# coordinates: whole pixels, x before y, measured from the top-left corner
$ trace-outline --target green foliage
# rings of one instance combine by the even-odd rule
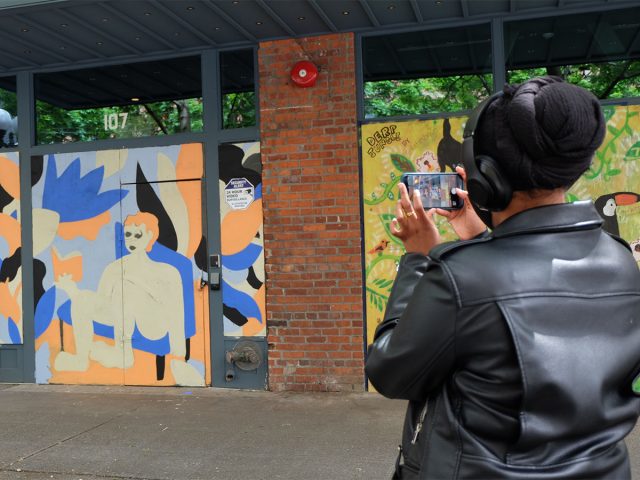
[[[113,138],[129,138],[177,133],[183,131],[201,131],[203,127],[202,114],[202,100],[198,98],[184,100],[155,102],[151,104],[134,104],[130,105],[77,110],[68,110],[40,101],[36,101],[37,140],[39,144],[44,144],[92,141]],[[107,121],[110,117],[114,121],[111,124]]]
[[[374,82],[365,82],[364,89],[365,114],[366,118],[411,115],[444,112],[453,112],[472,108],[482,99],[491,94],[492,88],[492,74],[483,74],[481,75],[457,76],[437,78],[423,78],[407,80],[389,80]]]
[[[479,101],[492,93],[492,76],[488,74],[479,75],[457,76],[437,78],[423,78],[404,80],[388,80],[364,83],[365,116],[369,118],[463,111],[475,107]],[[640,97],[640,59],[614,62],[588,63],[577,65],[546,67],[507,71],[507,83],[520,83],[536,76],[549,75],[560,75],[569,82],[580,86],[590,91],[600,99]]]
[[[566,81],[584,88],[590,91],[599,99],[640,97],[640,60],[617,61],[552,67],[546,68],[542,67],[538,68],[513,71],[508,72],[507,82],[512,83],[519,83],[533,77],[543,75],[557,75],[563,77]]]
[[[222,102],[223,129],[227,129],[254,126],[256,125],[256,115],[255,92],[242,92],[223,95]]]

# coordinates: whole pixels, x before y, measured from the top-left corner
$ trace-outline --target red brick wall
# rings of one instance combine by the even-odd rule
[[[354,44],[353,34],[336,34],[326,36],[261,43],[259,48],[261,152],[263,167],[264,235],[267,298],[266,302],[269,351],[269,384],[271,390],[322,391],[362,391],[364,387],[363,358],[363,322],[360,211]],[[320,68],[316,86],[308,88],[297,87],[290,79],[290,69],[299,60],[309,60]]]

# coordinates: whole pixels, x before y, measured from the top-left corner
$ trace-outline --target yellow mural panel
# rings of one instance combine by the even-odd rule
[[[390,234],[389,225],[394,216],[400,178],[404,171],[451,171],[453,166],[462,163],[461,144],[466,117],[451,117],[442,119],[371,123],[361,126],[363,207],[367,330],[367,343],[371,342],[377,325],[381,322],[396,272],[399,259],[404,252],[401,242]],[[567,194],[567,201],[592,199],[604,221],[604,229],[622,237],[631,244],[636,260],[640,264],[640,105],[610,105],[603,108],[607,124],[607,136],[595,156],[592,166]],[[438,227],[445,240],[455,240],[455,235],[443,218],[436,216]]]
[[[390,233],[390,223],[393,218],[398,195],[398,186],[402,173],[411,171],[426,172],[453,171],[454,166],[461,163],[461,139],[466,116],[443,119],[367,124],[362,126],[362,156],[363,208],[366,288],[367,342],[371,343],[376,326],[381,322],[388,297],[396,272],[398,262],[404,250],[401,242]],[[441,234],[445,240],[455,239],[455,234],[444,219],[437,217],[436,221]]]

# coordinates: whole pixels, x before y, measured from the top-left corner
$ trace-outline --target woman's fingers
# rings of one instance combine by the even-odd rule
[[[413,199],[412,197],[413,208],[416,212],[418,211],[422,211],[424,210],[423,205],[421,199],[421,195],[419,189],[415,188],[413,191]]]
[[[393,218],[390,225],[390,230],[392,234],[398,238],[400,238],[402,234],[402,229],[399,223],[397,218]]]
[[[412,200],[409,196],[406,186],[402,183],[400,183],[400,198],[399,203],[403,213],[403,216],[410,215],[411,212],[413,212]]]
[[[392,234],[398,238],[402,239],[406,234],[406,228],[403,228],[403,223],[406,217],[400,201],[396,202],[396,208],[395,217],[392,221],[390,227]]]

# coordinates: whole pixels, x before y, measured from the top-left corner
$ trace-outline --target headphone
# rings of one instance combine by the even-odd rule
[[[489,225],[485,219],[490,218],[489,212],[504,210],[510,202],[512,197],[512,187],[502,171],[497,161],[486,155],[476,155],[474,149],[474,138],[478,124],[483,114],[491,103],[502,97],[503,92],[498,92],[481,102],[472,112],[468,119],[464,130],[462,151],[463,163],[466,174],[467,187],[472,205],[483,221]]]

